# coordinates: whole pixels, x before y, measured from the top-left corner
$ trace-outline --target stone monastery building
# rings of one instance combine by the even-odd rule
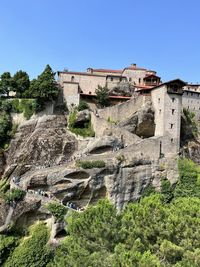
[[[175,154],[179,151],[180,141],[181,113],[183,108],[187,109],[195,113],[196,119],[200,121],[200,85],[196,84],[189,84],[179,79],[177,79],[163,83],[155,71],[139,67],[135,64],[132,65],[121,70],[99,69],[88,68],[86,72],[80,72],[62,71],[58,72],[58,76],[59,82],[63,89],[63,94],[68,106],[75,105],[79,105],[80,99],[84,99],[89,102],[95,97],[95,91],[99,85],[103,87],[106,86],[112,93],[112,89],[123,84],[129,84],[138,95],[143,102],[151,101],[155,111],[155,137],[162,137],[162,142],[159,144],[162,145],[162,152]],[[115,95],[110,94],[110,99],[116,103],[124,102],[132,98],[131,96]]]

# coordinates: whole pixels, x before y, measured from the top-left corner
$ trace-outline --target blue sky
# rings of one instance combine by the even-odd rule
[[[156,70],[164,81],[178,77],[189,82],[200,82],[200,18],[199,14],[200,6],[200,0],[98,0],[19,0],[15,1],[1,0],[0,7],[0,73],[9,70],[12,74],[21,69],[28,72],[31,78],[35,77],[42,72],[46,64],[50,64],[55,71],[65,69],[83,71],[88,67],[120,69],[136,62],[138,66]]]

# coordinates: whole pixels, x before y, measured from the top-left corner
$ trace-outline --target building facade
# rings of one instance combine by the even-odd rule
[[[95,97],[95,91],[99,86],[103,87],[105,86],[110,90],[124,83],[129,83],[134,89],[134,91],[141,95],[149,96],[154,107],[155,113],[155,137],[162,137],[160,144],[160,155],[165,154],[173,154],[179,152],[180,142],[181,114],[183,107],[184,108],[195,113],[196,118],[200,123],[200,85],[196,84],[187,84],[179,79],[178,79],[164,83],[161,82],[161,78],[157,75],[156,71],[149,70],[144,68],[137,67],[136,63],[121,70],[98,69],[88,68],[86,72],[70,72],[68,71],[58,72],[58,79],[63,90],[63,94],[69,108],[74,105],[78,105],[82,97],[89,102]],[[127,97],[121,96],[111,95],[112,103],[116,104],[123,101],[127,101],[131,96]]]

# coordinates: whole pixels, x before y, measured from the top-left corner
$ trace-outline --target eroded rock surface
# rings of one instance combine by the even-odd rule
[[[7,167],[17,164],[15,172],[18,174],[22,174],[22,169],[26,168],[27,164],[29,168],[34,168],[37,166],[51,166],[59,163],[63,158],[66,159],[70,158],[72,154],[73,154],[77,147],[77,141],[75,137],[67,130],[67,121],[65,116],[59,115],[53,115],[51,116],[44,116],[40,118],[28,121],[21,125],[18,130],[13,140],[11,141],[10,148],[7,155]]]
[[[141,137],[147,138],[153,136],[154,136],[155,127],[154,120],[154,112],[151,101],[147,102],[136,112],[129,118],[124,121],[123,121],[118,124],[119,127],[123,127],[127,130]]]

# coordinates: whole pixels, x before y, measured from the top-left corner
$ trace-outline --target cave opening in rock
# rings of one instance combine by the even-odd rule
[[[65,178],[74,179],[88,179],[90,175],[86,172],[82,171],[75,171],[77,172],[73,172],[68,174],[64,176]]]
[[[65,229],[63,229],[59,231],[58,232],[55,236],[55,238],[63,238],[67,236],[67,233]]]
[[[96,148],[91,151],[90,150],[90,154],[100,154],[108,152],[113,151],[113,147],[111,146],[103,146]]]

